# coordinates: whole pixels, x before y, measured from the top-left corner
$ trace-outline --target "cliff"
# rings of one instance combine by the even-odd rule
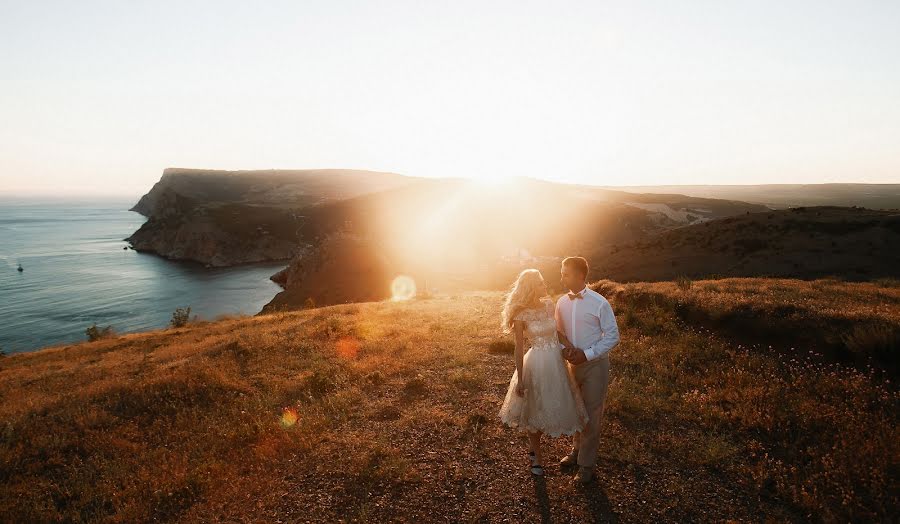
[[[201,203],[236,203],[261,206],[301,208],[317,204],[349,198],[372,192],[384,190],[405,185],[417,179],[392,173],[357,170],[331,169],[303,170],[212,170],[181,168],[165,168],[161,179],[130,209],[148,217],[157,216],[159,204],[168,189]]]
[[[170,259],[195,261],[216,267],[220,267],[253,262],[290,259],[302,244],[296,233],[301,218],[289,209],[234,204],[202,205],[167,188],[156,197],[158,214],[152,217],[127,239],[136,251],[155,253]]]
[[[395,266],[375,243],[350,234],[336,233],[317,244],[304,249],[291,261],[290,265],[270,278],[285,289],[262,308],[260,314],[293,309],[300,309],[313,305],[318,306],[358,302],[378,301],[391,297],[390,284],[395,275]]]
[[[252,262],[289,259],[306,244],[300,232],[304,221],[303,210],[313,206],[404,185],[415,179],[390,173],[348,170],[299,170],[227,171],[167,168],[157,183],[130,209],[148,217],[147,221],[127,239],[136,251],[155,253],[170,259],[195,261],[212,266],[228,266]]]

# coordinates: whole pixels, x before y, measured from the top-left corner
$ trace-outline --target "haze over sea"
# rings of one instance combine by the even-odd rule
[[[94,323],[100,326],[111,325],[119,334],[166,327],[175,308],[191,306],[191,317],[196,314],[201,319],[212,319],[221,314],[256,314],[281,288],[268,277],[286,266],[286,262],[252,264],[229,268],[207,268],[198,263],[170,261],[158,256],[122,249],[128,244],[124,240],[146,220],[142,215],[128,210],[139,197],[52,198],[0,196],[0,349],[8,353],[34,350],[45,346],[86,340],[85,329]],[[19,263],[24,269],[23,273],[16,270]]]

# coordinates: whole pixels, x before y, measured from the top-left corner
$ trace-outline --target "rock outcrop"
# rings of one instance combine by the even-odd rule
[[[302,244],[296,233],[301,219],[289,209],[234,204],[202,203],[167,188],[154,195],[152,216],[134,233],[126,239],[136,251],[155,253],[170,259],[195,261],[216,267],[230,266],[244,263],[290,259]]]
[[[155,253],[173,260],[189,260],[220,267],[260,261],[289,260],[307,243],[302,232],[304,228],[304,210],[310,207],[404,185],[415,179],[396,174],[350,170],[302,170],[227,171],[167,168],[158,182],[130,209],[147,217],[148,221],[126,239],[136,251]]]
[[[352,302],[361,302],[382,300],[391,296],[391,282],[395,276],[392,262],[375,243],[352,234],[338,232],[324,239],[316,246],[305,247],[292,261],[289,266],[269,278],[285,288],[262,308],[261,314],[279,311]]]

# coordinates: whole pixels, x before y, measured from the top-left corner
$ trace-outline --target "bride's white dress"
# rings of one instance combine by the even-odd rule
[[[571,435],[582,430],[589,418],[579,390],[562,354],[562,345],[558,342],[556,323],[552,312],[553,302],[545,301],[543,309],[526,309],[514,318],[525,321],[525,334],[531,346],[524,355],[523,369],[526,389],[524,398],[516,394],[517,374],[514,368],[505,399],[499,412],[501,422],[524,431],[539,431],[554,437],[564,434]]]

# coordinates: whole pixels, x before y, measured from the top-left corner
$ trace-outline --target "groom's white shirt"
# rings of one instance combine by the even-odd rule
[[[574,346],[583,350],[588,361],[607,356],[608,352],[619,342],[619,332],[613,311],[608,301],[603,296],[586,287],[581,292],[584,298],[571,300],[566,292],[558,300],[556,306],[556,317],[558,329],[563,332]]]

